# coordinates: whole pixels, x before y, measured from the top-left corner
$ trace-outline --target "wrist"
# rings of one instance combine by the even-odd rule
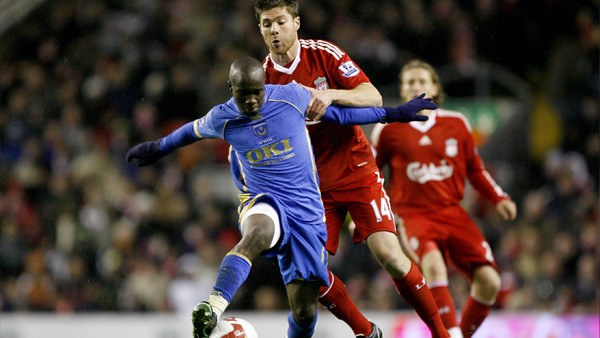
[[[343,104],[343,97],[344,96],[340,95],[341,91],[337,89],[328,89],[321,91],[325,94],[325,98],[333,104]]]
[[[164,138],[162,138],[155,141],[154,142],[154,146],[158,151],[166,153],[168,152],[167,147],[165,142],[163,142]]]
[[[511,201],[511,198],[508,196],[503,196],[498,199],[500,200],[498,200],[493,204],[496,206],[497,206],[503,202],[509,200],[507,201]]]

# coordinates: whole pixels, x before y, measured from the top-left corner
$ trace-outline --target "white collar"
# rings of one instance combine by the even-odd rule
[[[300,43],[297,39],[298,43],[298,49],[297,54],[294,60],[289,68],[287,68],[276,63],[273,58],[271,53],[270,52],[270,56],[274,66],[274,69],[280,72],[287,74],[291,74],[294,72],[298,65],[300,61],[300,57],[301,47]]]
[[[423,122],[413,121],[408,123],[413,127],[423,133],[427,132],[430,129],[434,126],[436,122],[437,110],[434,110],[427,121]]]

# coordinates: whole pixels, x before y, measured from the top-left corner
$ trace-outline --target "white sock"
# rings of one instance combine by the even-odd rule
[[[461,327],[453,327],[449,329],[448,328],[448,333],[449,333],[451,338],[463,338],[462,332],[460,328]]]
[[[217,320],[219,320],[221,316],[229,305],[229,302],[223,297],[218,295],[214,295],[212,293],[209,297],[208,302],[211,306],[213,310],[213,311],[217,316]]]

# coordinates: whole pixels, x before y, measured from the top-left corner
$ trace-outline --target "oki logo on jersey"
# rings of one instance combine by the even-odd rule
[[[265,137],[268,131],[268,128],[267,124],[263,122],[254,126],[253,127],[253,131],[256,136],[261,137]]]
[[[329,89],[329,86],[327,82],[325,77],[318,77],[314,82],[315,88],[318,90],[325,90]]]
[[[343,63],[337,68],[342,71],[342,75],[345,77],[352,77],[358,75],[360,72],[359,68],[355,66],[353,62],[352,61],[348,61]]]
[[[288,138],[280,141],[269,144],[263,146],[258,149],[251,150],[246,153],[246,157],[251,164],[254,164],[261,161],[265,159],[269,159],[283,154],[291,152],[293,148],[290,144],[290,139]],[[295,156],[292,152],[289,156],[284,156],[278,159],[276,162],[282,161]]]
[[[446,148],[445,146],[445,152],[447,156],[452,157],[456,156],[458,152],[458,148],[457,145],[458,144],[457,140],[453,138],[450,138],[445,141]]]
[[[442,160],[439,166],[437,166],[432,163],[426,164],[422,164],[419,162],[412,162],[407,165],[406,173],[409,179],[416,182],[423,184],[430,181],[442,181],[452,176],[453,172],[453,167],[447,164],[445,160]]]

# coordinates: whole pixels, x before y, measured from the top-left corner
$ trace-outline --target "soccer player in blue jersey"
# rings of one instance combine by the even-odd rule
[[[299,84],[277,85],[265,85],[265,74],[261,63],[254,58],[245,57],[235,61],[230,68],[229,83],[233,96],[227,103],[215,106],[206,116],[185,125],[162,139],[140,143],[127,153],[127,162],[137,161],[138,166],[150,165],[177,148],[208,138],[220,138],[229,142],[235,152],[242,180],[238,186],[242,190],[239,223],[242,239],[222,260],[214,287],[207,301],[197,305],[192,314],[195,338],[207,338],[235,293],[248,276],[253,259],[259,255],[276,255],[285,285],[291,310],[288,320],[288,338],[311,337],[316,323],[319,288],[329,283],[325,245],[327,238],[324,212],[312,148],[305,125],[305,113],[312,94]],[[431,100],[420,97],[400,106],[391,108],[343,108],[331,106],[322,117],[324,121],[343,124],[360,124],[380,122],[404,122],[427,119],[415,114],[421,110],[438,108]]]

